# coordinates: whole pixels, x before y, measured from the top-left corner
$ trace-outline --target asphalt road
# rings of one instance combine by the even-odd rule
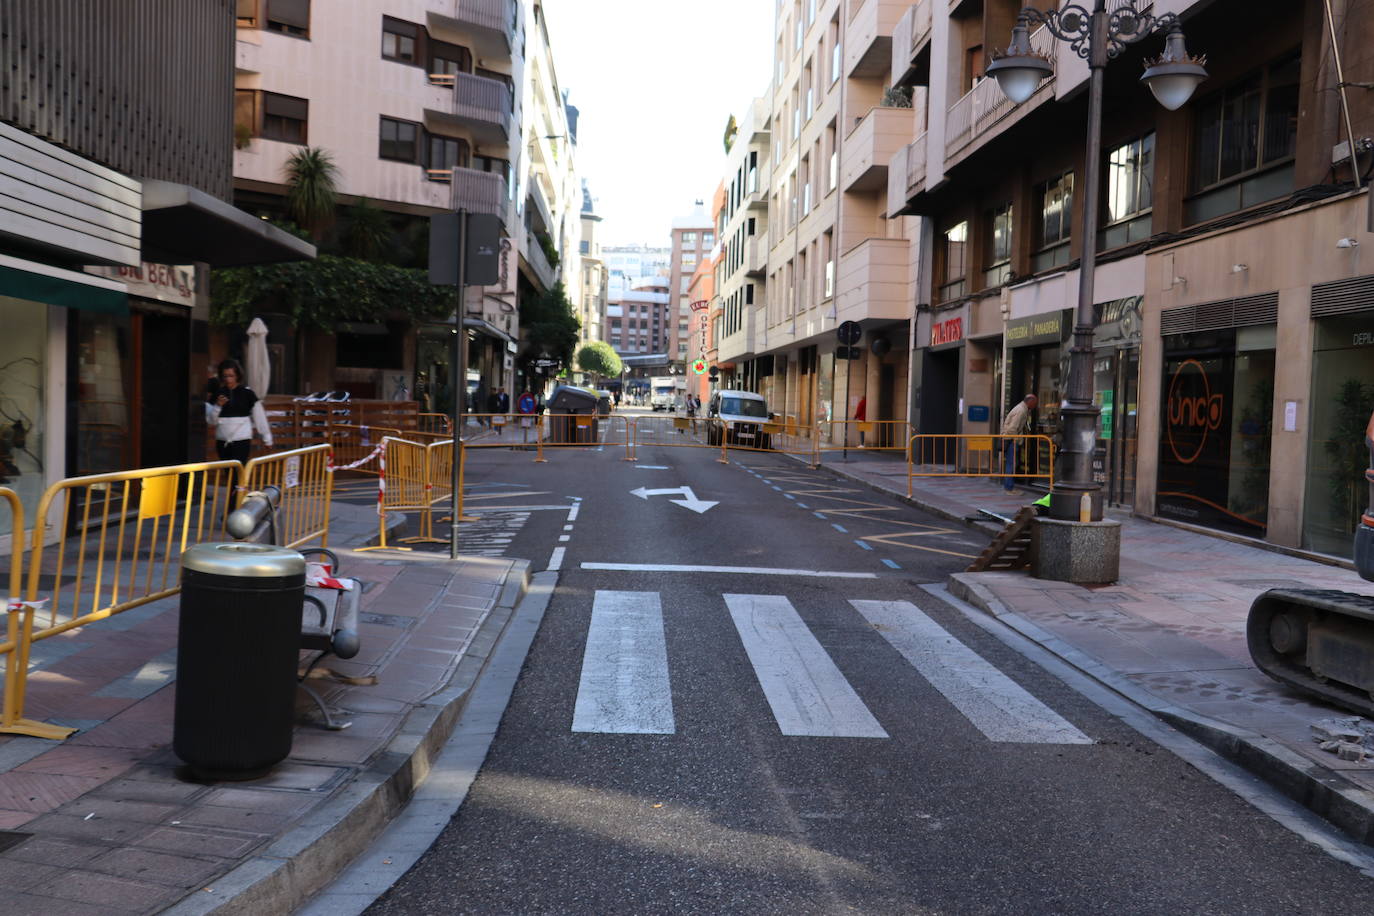
[[[782,456],[733,452],[730,465],[717,464],[718,451],[641,446],[635,462],[611,446],[552,454],[547,465],[518,450],[474,450],[468,464],[469,510],[486,520],[463,534],[466,549],[503,552],[561,571],[558,584],[483,769],[457,816],[416,866],[368,913],[1326,913],[1365,910],[1374,896],[1374,882],[1320,851],[1080,695],[922,588],[966,564],[983,542],[965,530]]]

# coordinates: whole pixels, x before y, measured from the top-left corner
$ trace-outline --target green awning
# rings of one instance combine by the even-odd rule
[[[75,281],[0,265],[0,295],[45,303],[58,306],[115,315],[128,315],[127,294],[104,286]]]

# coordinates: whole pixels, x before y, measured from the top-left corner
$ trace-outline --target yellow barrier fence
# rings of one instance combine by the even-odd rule
[[[508,448],[521,446],[536,447],[539,418],[535,415],[491,413],[467,414],[463,418],[463,426],[460,438],[470,448]]]
[[[446,539],[435,537],[433,511],[436,505],[452,498],[452,484],[454,441],[450,439],[425,444],[401,438],[387,437],[384,441],[382,473],[379,479],[379,537],[377,547],[364,549],[410,549],[387,544],[387,513],[401,511],[416,513],[419,523],[417,535],[400,539],[398,543],[444,543]]]
[[[332,445],[335,467],[338,471],[346,470],[366,474],[376,475],[380,473],[380,445],[386,436],[400,437],[404,434],[399,429],[342,424],[335,424],[330,431],[328,443]]]
[[[805,456],[813,466],[818,462],[815,456],[815,430],[788,424],[783,420],[749,421],[723,421],[714,417],[709,420],[708,441],[712,446],[719,446],[722,451],[720,461],[725,463],[728,449],[758,451]]]
[[[242,496],[270,485],[279,488],[281,495],[276,521],[279,542],[285,547],[295,547],[319,538],[321,547],[327,547],[334,473],[331,462],[331,448],[326,445],[317,445],[251,459],[243,468]]]
[[[3,639],[0,643],[0,658],[4,664],[4,677],[0,690],[0,734],[12,734],[56,740],[60,740],[71,734],[75,729],[24,719],[23,711],[36,602],[20,600],[25,540],[24,511],[17,494],[9,488],[0,487],[0,497],[9,506],[12,535],[8,590],[5,594],[4,612],[6,620]]]
[[[889,451],[906,453],[910,439],[915,432],[906,420],[841,420],[819,421],[817,425],[816,452],[862,449],[866,451]]]
[[[52,587],[48,605],[38,612],[34,641],[47,637],[180,592],[180,555],[188,546],[222,537],[227,512],[237,504],[236,491],[244,468],[236,461],[219,461],[70,478],[52,484],[42,496],[35,516],[25,600],[36,601],[41,580],[51,575]],[[45,551],[44,536],[57,514],[57,546]]]
[[[908,444],[908,497],[912,495],[915,477],[991,477],[1022,481],[1041,480],[1051,485],[1054,478],[1054,444],[1050,437],[1043,435],[1000,436],[959,434],[918,434],[911,437]]]
[[[678,416],[653,414],[655,415],[635,417],[629,425],[630,443],[626,457],[637,458],[639,447],[646,446],[653,448],[719,448],[719,442],[708,439],[711,423],[702,418],[691,418]]]

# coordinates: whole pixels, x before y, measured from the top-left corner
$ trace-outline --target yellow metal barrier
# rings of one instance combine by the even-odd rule
[[[915,432],[906,420],[860,420],[841,420],[819,421],[815,452],[861,449],[868,451],[890,451],[906,453],[910,438]]]
[[[56,740],[62,740],[76,730],[23,718],[23,711],[35,610],[35,603],[20,601],[25,540],[25,524],[23,508],[16,493],[8,488],[0,487],[0,496],[9,506],[12,530],[9,581],[3,609],[6,620],[3,639],[0,643],[0,655],[5,667],[4,679],[0,689],[0,734],[12,734]]]
[[[1018,480],[1042,480],[1052,485],[1054,478],[1054,443],[1048,435],[999,436],[958,434],[917,434],[910,437],[908,444],[908,496],[912,496],[915,477],[989,477]],[[1008,449],[1014,449],[1008,467]]]
[[[465,414],[461,438],[467,448],[509,448],[525,446],[537,447],[539,419],[536,415],[485,413],[481,414]]]
[[[36,601],[41,575],[50,573],[54,582],[48,605],[37,616],[46,622],[33,632],[35,641],[180,592],[180,555],[188,546],[222,536],[226,514],[237,502],[235,491],[244,469],[237,461],[220,461],[70,478],[53,484],[43,494],[35,516],[25,600]],[[45,568],[44,534],[59,503],[58,539],[52,566]]]
[[[278,487],[282,494],[276,521],[279,540],[285,547],[295,547],[319,538],[321,547],[327,547],[333,482],[330,446],[316,445],[252,459],[243,467],[242,484],[243,495],[270,485]]]
[[[386,436],[402,437],[402,433],[399,429],[342,424],[335,424],[330,428],[329,441],[333,448],[334,461],[337,470],[349,470],[364,474],[376,475],[380,473],[379,454],[378,448]]]
[[[630,443],[629,456],[637,458],[639,447],[644,446],[667,448],[718,448],[720,443],[710,436],[711,423],[704,419],[655,414],[650,416],[641,416],[633,419],[629,426]]]
[[[440,433],[446,437],[451,435],[452,429],[451,419],[448,415],[440,413],[422,412],[417,415],[417,430],[426,433]]]

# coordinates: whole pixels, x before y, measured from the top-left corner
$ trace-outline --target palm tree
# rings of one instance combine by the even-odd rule
[[[291,156],[285,166],[287,190],[286,201],[288,212],[298,223],[318,239],[319,233],[328,223],[334,212],[336,197],[338,169],[329,153],[320,148],[306,147]]]
[[[347,255],[365,260],[385,260],[395,246],[395,234],[387,213],[363,198],[350,210],[344,238],[344,250]]]

